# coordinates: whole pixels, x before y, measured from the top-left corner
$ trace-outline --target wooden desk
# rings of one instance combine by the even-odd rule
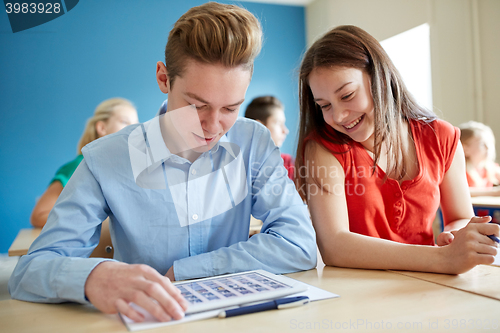
[[[21,256],[27,254],[29,248],[33,242],[39,235],[42,229],[40,228],[30,228],[28,229],[21,229],[8,251],[8,256]]]
[[[252,216],[251,217],[249,235],[250,237],[256,234],[260,233],[263,223],[262,221],[257,219]]]
[[[492,298],[500,301],[500,267],[496,266],[482,265],[478,265],[473,269],[465,273],[458,275],[451,275],[419,272],[401,271],[393,271],[396,273],[434,283],[448,287],[454,288],[468,292],[474,293],[483,296]]]
[[[471,200],[474,207],[487,207],[500,209],[500,197],[488,196],[484,196],[480,197],[471,197]]]
[[[29,228],[27,229],[21,229],[8,251],[8,256],[21,256],[27,254],[31,245],[34,241],[40,234],[42,230],[41,228]],[[109,228],[109,221],[107,218],[102,224],[101,230],[101,234],[100,238],[99,243],[90,256],[92,257],[107,258],[113,258],[114,250],[112,244]]]
[[[276,311],[270,311],[225,319],[216,318],[144,331],[149,333],[160,332],[251,332],[344,331],[373,332],[394,331],[425,332],[432,331],[473,332],[482,331],[478,325],[489,326],[492,332],[492,320],[499,326],[500,301],[387,271],[352,269],[327,267],[293,274],[288,276],[340,295],[340,298],[314,302],[302,307]],[[126,328],[116,315],[105,315],[90,307],[73,304],[37,304],[12,300],[0,301],[0,326],[3,332],[127,332]],[[460,329],[461,320],[464,328]],[[455,323],[457,328],[453,329]]]

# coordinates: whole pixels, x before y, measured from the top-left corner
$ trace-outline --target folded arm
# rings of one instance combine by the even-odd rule
[[[79,166],[61,194],[48,219],[46,227],[32,245],[28,254],[21,257],[9,282],[9,291],[13,298],[27,301],[51,303],[70,301],[85,303],[90,302],[100,310],[106,313],[115,313],[119,311],[140,322],[144,318],[129,305],[131,301],[147,310],[161,321],[167,321],[172,318],[181,319],[183,311],[187,308],[187,303],[169,280],[147,265],[131,265],[101,258],[88,258],[99,242],[101,223],[110,213],[99,184],[84,160]]]
[[[375,269],[388,269],[422,271],[457,274],[464,272],[481,263],[491,263],[496,252],[493,241],[485,236],[489,231],[498,235],[498,226],[485,224],[486,220],[474,220],[464,229],[457,233],[456,238],[450,245],[441,247],[404,244],[382,239],[357,234],[349,231],[349,219],[344,188],[343,169],[335,156],[313,141],[314,149],[309,150],[307,158],[314,160],[314,164],[318,169],[322,166],[333,168],[338,168],[339,172],[333,173],[337,177],[308,178],[308,187],[319,186],[316,182],[336,191],[327,192],[320,186],[315,194],[310,194],[309,203],[312,219],[318,238],[318,245],[325,264],[344,267]],[[450,225],[458,226],[471,219],[472,213],[464,210],[452,213],[450,203],[457,198],[450,198],[442,203],[443,207]],[[454,171],[448,176],[452,177]]]
[[[261,162],[252,165],[252,176],[249,193],[252,197],[252,216],[263,221],[261,232],[244,241],[207,253],[178,260],[174,262],[174,271],[176,280],[223,274],[255,269],[263,269],[279,274],[311,269],[316,266],[316,254],[315,233],[311,224],[307,208],[302,201],[287,174],[277,148]]]
[[[57,201],[48,218],[46,226],[40,235],[33,243],[27,255],[21,257],[9,282],[9,289],[13,298],[30,301],[47,302],[58,302],[67,301],[86,302],[83,287],[86,279],[91,270],[104,259],[88,258],[99,241],[101,223],[107,216],[105,200],[96,181],[92,176],[86,164],[82,162],[75,173],[75,179],[70,180]]]

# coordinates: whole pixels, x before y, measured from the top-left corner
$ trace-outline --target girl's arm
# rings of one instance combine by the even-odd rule
[[[466,226],[471,218],[474,216],[467,179],[466,180],[465,158],[462,145],[459,141],[458,143],[454,157],[450,167],[445,174],[442,182],[440,186],[441,198],[441,208],[443,215],[444,232],[458,230]],[[438,245],[445,245],[440,243],[438,235]]]
[[[446,245],[440,241],[443,236],[452,232],[458,230],[467,226],[470,219],[474,214],[470,197],[469,192],[473,188],[469,188],[467,182],[465,175],[465,161],[463,149],[459,141],[453,161],[449,169],[446,173],[440,186],[441,198],[441,206],[444,222],[444,232],[438,236],[438,245]],[[446,244],[450,243],[454,236],[452,236]],[[475,193],[481,193],[479,191]]]
[[[316,230],[318,246],[325,264],[335,266],[372,269],[387,269],[421,271],[457,274],[467,271],[481,263],[492,263],[496,251],[490,239],[484,236],[484,244],[490,241],[489,245],[483,244],[473,240],[465,247],[464,243],[473,235],[475,240],[481,236],[477,229],[483,232],[499,234],[498,225],[479,223],[471,223],[472,227],[470,233],[458,232],[454,241],[448,246],[441,247],[404,244],[350,232],[345,192],[343,170],[335,156],[314,141],[307,145],[306,158],[317,170],[329,170],[313,177],[310,171],[308,175],[307,182],[309,196],[308,201],[313,223]],[[478,247],[482,253],[488,252],[488,254],[477,254]],[[318,186],[317,182],[324,187]]]
[[[49,214],[56,202],[63,189],[62,183],[58,181],[54,181],[47,189],[37,202],[32,212],[30,220],[31,224],[35,227],[42,228],[46,224],[47,220]]]

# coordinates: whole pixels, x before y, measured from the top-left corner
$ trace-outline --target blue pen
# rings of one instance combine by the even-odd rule
[[[489,238],[497,243],[500,243],[500,239],[497,237],[493,235],[487,235],[488,238],[489,236]]]
[[[295,297],[291,297],[283,298],[263,303],[253,305],[249,306],[244,306],[234,309],[222,311],[218,314],[219,318],[224,318],[247,314],[264,311],[275,309],[281,309],[299,306],[309,303],[309,298],[306,296],[299,296]]]
[[[489,238],[497,243],[500,243],[500,239],[494,235],[487,235],[488,238],[489,236]],[[495,223],[491,221],[490,221],[489,223]]]

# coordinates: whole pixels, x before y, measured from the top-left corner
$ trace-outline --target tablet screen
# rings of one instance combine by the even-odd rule
[[[248,302],[263,300],[299,292],[293,285],[293,280],[289,279],[291,283],[287,283],[286,277],[276,275],[263,271],[250,271],[250,272],[226,275],[212,278],[184,282],[175,284],[180,290],[185,299],[191,304],[187,312],[195,312],[215,308],[241,304]]]

